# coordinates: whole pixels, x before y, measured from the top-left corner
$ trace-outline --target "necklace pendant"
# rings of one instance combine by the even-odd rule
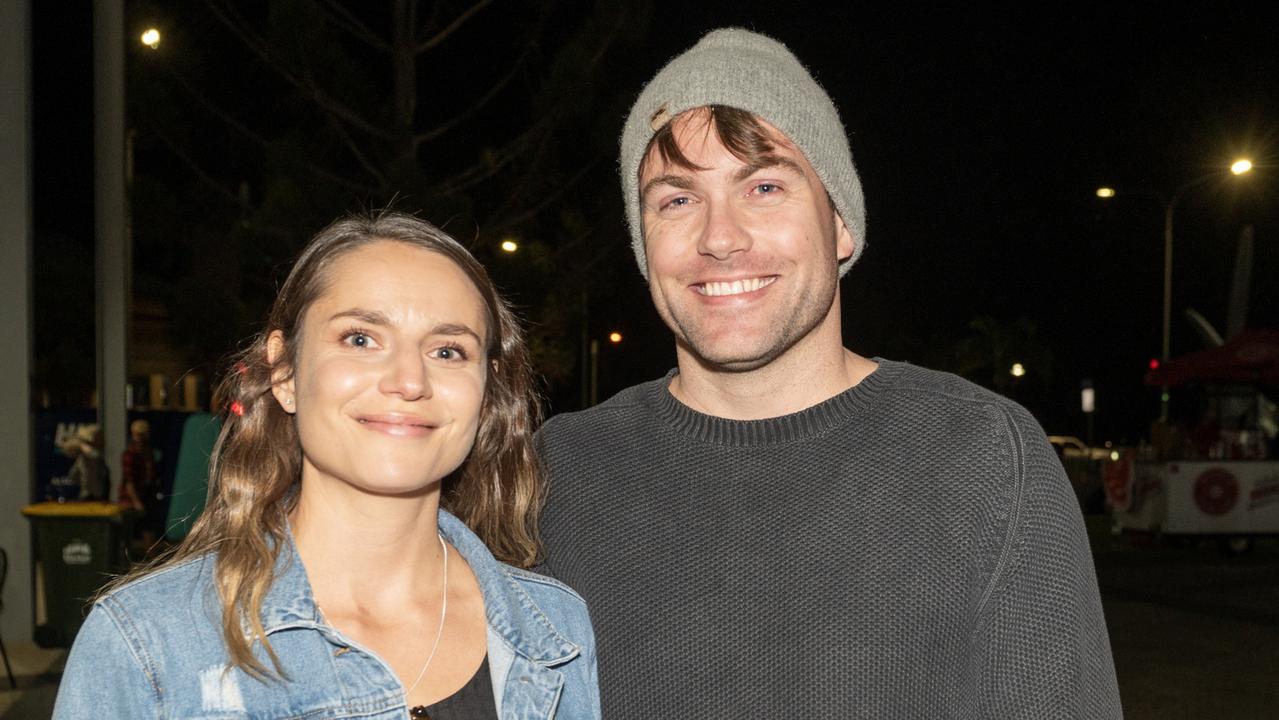
[[[410,708],[409,713],[412,720],[430,720],[430,717],[427,706],[421,705]]]

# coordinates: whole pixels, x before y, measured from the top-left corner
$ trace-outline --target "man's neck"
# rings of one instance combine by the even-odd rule
[[[677,350],[679,373],[670,383],[669,390],[677,400],[700,413],[731,420],[754,420],[778,417],[798,412],[821,403],[856,385],[877,368],[877,363],[837,345],[822,352],[788,353],[755,370],[735,372],[707,366],[682,347]]]

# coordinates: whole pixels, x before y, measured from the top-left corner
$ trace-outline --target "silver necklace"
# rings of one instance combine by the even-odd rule
[[[439,540],[443,555],[443,590],[441,611],[436,635],[431,650],[419,672],[418,676],[405,693],[406,699],[420,683],[435,655],[442,636],[447,610],[448,574],[448,549],[442,534],[437,531],[437,536]]]

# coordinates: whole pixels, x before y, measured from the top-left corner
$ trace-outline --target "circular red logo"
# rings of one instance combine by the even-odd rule
[[[1201,473],[1196,480],[1194,486],[1194,498],[1197,505],[1202,512],[1208,515],[1224,515],[1234,507],[1239,495],[1239,487],[1237,479],[1229,472],[1220,468],[1212,468]]]

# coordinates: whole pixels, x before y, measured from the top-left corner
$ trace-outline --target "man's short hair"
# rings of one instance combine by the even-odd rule
[[[721,105],[713,105],[688,111],[680,117],[687,117],[689,122],[703,123],[704,130],[715,134],[730,154],[748,166],[764,166],[775,164],[779,157],[775,152],[775,143],[769,132],[757,117],[746,111]],[[673,127],[675,123],[671,121],[662,126],[652,137],[640,163],[638,174],[642,176],[647,165],[654,154],[666,164],[692,171],[698,171],[708,169],[694,163],[685,155],[676,138]],[[692,117],[699,112],[705,117]]]
[[[809,161],[854,240],[854,253],[839,266],[842,276],[860,256],[865,246],[865,210],[862,192],[842,122],[834,103],[787,47],[766,36],[737,28],[710,31],[694,46],[668,63],[646,86],[632,108],[623,130],[619,160],[623,193],[634,251],[642,274],[647,277],[639,191],[639,172],[655,135],[683,112],[700,107],[721,106],[744,111],[775,126]]]

